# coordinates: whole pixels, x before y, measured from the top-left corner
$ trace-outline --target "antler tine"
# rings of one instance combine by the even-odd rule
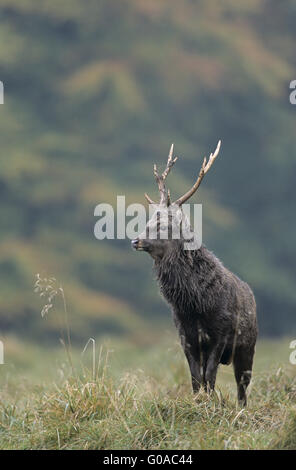
[[[161,177],[158,172],[158,170],[156,164],[154,164],[154,174],[156,181],[157,182],[160,194],[160,205],[164,204],[166,200],[166,193],[163,175],[162,173]]]
[[[172,160],[174,145],[174,143],[172,143],[170,149],[168,157],[168,162]]]
[[[204,174],[206,174],[212,165],[219,153],[221,144],[221,140],[220,139],[215,150],[214,154],[211,153],[207,164],[204,171]]]
[[[168,188],[167,199],[167,205],[170,206],[171,204],[171,198],[170,191]]]
[[[180,206],[186,202],[197,190],[200,185],[203,178],[206,173],[208,172],[219,153],[221,144],[221,140],[219,140],[215,152],[210,154],[208,161],[208,163],[206,157],[204,159],[196,182],[190,190],[185,194],[177,200],[176,200],[174,204],[176,204]]]
[[[165,204],[165,203],[169,204],[169,198],[167,195],[165,185],[165,181],[171,169],[176,162],[178,158],[178,157],[173,158],[173,154],[174,144],[172,144],[169,152],[167,164],[165,169],[161,176],[159,175],[158,170],[156,164],[154,164],[154,174],[156,181],[157,182],[160,194],[160,205]],[[145,197],[150,204],[155,204],[153,200],[146,194],[145,193]]]
[[[146,192],[144,195],[149,204],[156,204],[149,196]]]
[[[172,143],[168,157],[167,165],[165,170],[164,171],[162,175],[162,179],[165,180],[167,177],[171,169],[178,159],[178,157],[175,157],[173,160],[173,154],[174,144]]]
[[[159,187],[159,191],[161,192],[160,186],[159,186],[161,178],[159,176],[156,164],[154,164],[154,175]],[[144,195],[149,204],[156,204],[150,197],[146,192]]]

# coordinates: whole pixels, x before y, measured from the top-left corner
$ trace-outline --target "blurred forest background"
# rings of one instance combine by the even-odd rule
[[[59,305],[42,320],[40,313],[43,301],[32,291],[36,274],[56,277],[65,289],[73,340],[79,342],[101,334],[125,334],[145,343],[153,331],[171,325],[169,309],[160,298],[148,255],[132,252],[129,240],[99,241],[94,238],[94,207],[102,201],[116,206],[116,195],[126,195],[127,203],[144,202],[143,192],[158,197],[152,171],[154,163],[164,164],[172,141],[180,158],[168,182],[174,198],[189,189],[200,167],[203,157],[215,149],[218,139],[223,140],[220,155],[194,201],[203,204],[203,241],[227,266],[252,285],[257,301],[261,336],[282,336],[296,331],[295,313],[296,301],[295,187],[296,175],[295,108],[289,102],[289,82],[296,78],[296,3],[291,0],[210,0],[70,0],[0,0],[0,80],[4,82],[5,102],[0,107],[1,158],[0,173],[0,335],[17,335],[29,341],[50,342],[59,335]]]

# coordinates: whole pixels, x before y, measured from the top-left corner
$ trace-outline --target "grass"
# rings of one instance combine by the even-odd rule
[[[289,361],[291,337],[279,341],[259,341],[255,358],[253,379],[249,388],[250,397],[248,407],[244,409],[237,406],[235,381],[230,367],[223,366],[219,369],[216,391],[209,396],[202,390],[196,395],[192,395],[188,367],[175,333],[146,331],[129,339],[90,339],[80,348],[71,346],[70,331],[67,308],[63,289],[54,278],[42,279],[37,275],[35,290],[45,301],[41,314],[46,317],[53,306],[53,301],[58,295],[63,299],[64,313],[62,329],[66,330],[66,336],[62,333],[64,350],[26,343],[17,338],[9,337],[4,340],[6,365],[0,367],[0,449],[239,449],[296,449],[296,386],[295,367]]]
[[[42,349],[10,339],[7,356],[15,365],[1,366],[0,449],[240,449],[296,449],[296,389],[295,366],[288,365],[289,349],[289,340],[275,341],[262,341],[258,344],[254,376],[250,389],[249,405],[245,410],[237,406],[233,374],[230,367],[223,366],[219,372],[216,393],[209,397],[202,390],[196,397],[191,394],[188,369],[176,338],[168,332],[159,344],[141,347],[123,340],[103,341],[104,345],[93,358],[93,341],[83,355],[73,348],[74,373],[71,365],[63,361],[59,351]],[[16,363],[21,354],[22,362]],[[28,367],[35,362],[35,368]]]

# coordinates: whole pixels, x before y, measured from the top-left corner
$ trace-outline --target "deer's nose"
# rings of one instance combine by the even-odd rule
[[[134,249],[136,249],[138,247],[139,243],[139,239],[135,239],[131,241],[131,244]]]

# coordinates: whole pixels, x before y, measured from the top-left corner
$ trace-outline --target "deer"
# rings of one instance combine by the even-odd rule
[[[162,295],[171,308],[173,319],[179,334],[180,341],[190,369],[193,394],[197,394],[202,386],[209,394],[214,390],[218,368],[220,364],[228,365],[232,363],[237,386],[237,396],[239,405],[245,407],[247,403],[247,388],[251,380],[254,354],[258,332],[255,297],[249,285],[225,267],[219,259],[202,243],[188,246],[188,241],[196,240],[196,235],[191,227],[189,219],[182,207],[197,191],[204,177],[212,166],[220,151],[221,141],[219,141],[215,151],[208,158],[204,158],[196,181],[190,190],[172,203],[170,192],[166,187],[166,179],[178,158],[173,156],[173,144],[171,146],[165,170],[160,174],[156,165],[154,165],[154,174],[161,199],[156,203],[145,192],[145,197],[152,209],[152,215],[143,232],[131,242],[133,250],[146,252],[152,257],[157,280]],[[176,237],[176,233],[181,235]]]

